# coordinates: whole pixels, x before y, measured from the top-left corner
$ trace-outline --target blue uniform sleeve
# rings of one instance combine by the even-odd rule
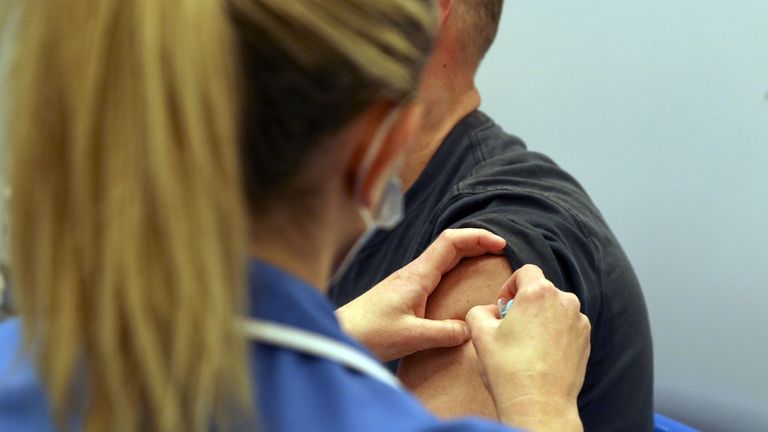
[[[501,424],[480,419],[470,418],[446,422],[441,421],[428,412],[416,399],[404,390],[394,388],[369,377],[349,370],[335,363],[289,351],[263,346],[257,348],[256,378],[257,382],[260,420],[264,431],[288,431],[381,432],[497,432],[513,430]]]
[[[33,365],[30,358],[22,349],[21,325],[18,319],[13,318],[0,322],[0,429],[4,432],[50,431],[54,430],[47,399],[43,389],[39,382]]]

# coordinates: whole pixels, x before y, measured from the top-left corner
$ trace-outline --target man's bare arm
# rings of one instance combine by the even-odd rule
[[[472,415],[497,419],[497,414],[490,396],[480,378],[476,354],[471,341],[455,348],[429,350],[414,354],[402,360],[397,374],[403,382],[433,413],[445,418]],[[427,317],[433,319],[463,319],[468,311],[475,305],[495,303],[497,295],[502,285],[512,273],[508,260],[502,256],[486,256],[464,260],[441,280],[440,284],[429,299],[426,312]]]

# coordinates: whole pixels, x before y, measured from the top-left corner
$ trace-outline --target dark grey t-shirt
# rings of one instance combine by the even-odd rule
[[[632,267],[621,247],[592,201],[576,180],[544,155],[529,151],[521,140],[506,133],[482,112],[475,111],[457,124],[406,195],[406,215],[401,224],[392,231],[376,233],[361,251],[341,281],[331,289],[331,297],[340,307],[415,258],[445,229],[456,227],[477,227],[487,229],[507,239],[506,255],[514,270],[527,263],[538,265],[549,279],[562,290],[576,293],[582,304],[582,310],[592,322],[592,348],[585,383],[579,399],[579,407],[586,431],[652,430],[653,368],[651,335],[644,298]]]

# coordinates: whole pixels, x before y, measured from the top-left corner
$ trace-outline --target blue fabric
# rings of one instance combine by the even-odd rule
[[[445,432],[458,431],[509,431],[503,425],[478,419],[467,419],[446,423],[440,422],[430,414],[409,394],[327,360],[272,346],[254,343],[252,347],[253,376],[258,392],[256,397],[262,430],[283,432],[300,431],[371,431]],[[335,317],[335,311],[329,300],[305,283],[269,265],[253,262],[249,266],[250,315],[256,318],[315,332],[365,351],[358,343],[343,333]],[[49,404],[29,357],[21,348],[21,327],[16,319],[0,322],[0,430],[6,432],[53,431]],[[255,430],[252,424],[244,429]]]
[[[22,349],[22,335],[20,323],[17,318],[11,318],[0,323],[0,429],[4,432],[53,431],[48,401],[38,379],[29,357]]]
[[[669,418],[660,414],[656,413],[654,416],[654,432],[698,432],[697,430],[690,427],[675,420]]]
[[[474,419],[468,419],[442,424],[425,410],[412,396],[369,377],[350,370],[337,363],[288,350],[267,345],[255,344],[254,348],[259,410],[264,429],[268,431],[387,431],[498,431],[509,430],[500,424]],[[342,332],[335,317],[334,308],[328,299],[303,282],[268,265],[253,263],[251,267],[251,283],[252,313],[255,317],[319,333],[363,350],[361,346]]]

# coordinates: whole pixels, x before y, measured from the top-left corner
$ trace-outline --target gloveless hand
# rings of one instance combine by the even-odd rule
[[[590,350],[590,324],[588,318],[580,312],[580,302],[575,295],[558,290],[543,274],[538,267],[527,265],[516,271],[504,285],[499,295],[501,299],[515,298],[514,303],[504,319],[499,319],[496,305],[478,306],[470,310],[466,317],[472,336],[472,341],[477,353],[483,380],[492,396],[501,420],[511,425],[537,431],[578,431],[582,429],[576,402],[583,383]]]
[[[425,319],[426,300],[438,285],[443,275],[455,267],[461,259],[491,253],[500,254],[505,246],[505,240],[483,229],[447,229],[416,259],[390,276],[361,296],[337,310],[337,315],[344,329],[359,340],[383,361],[394,360],[425,349],[457,346],[469,340],[470,334],[465,322],[460,320],[433,320]]]

